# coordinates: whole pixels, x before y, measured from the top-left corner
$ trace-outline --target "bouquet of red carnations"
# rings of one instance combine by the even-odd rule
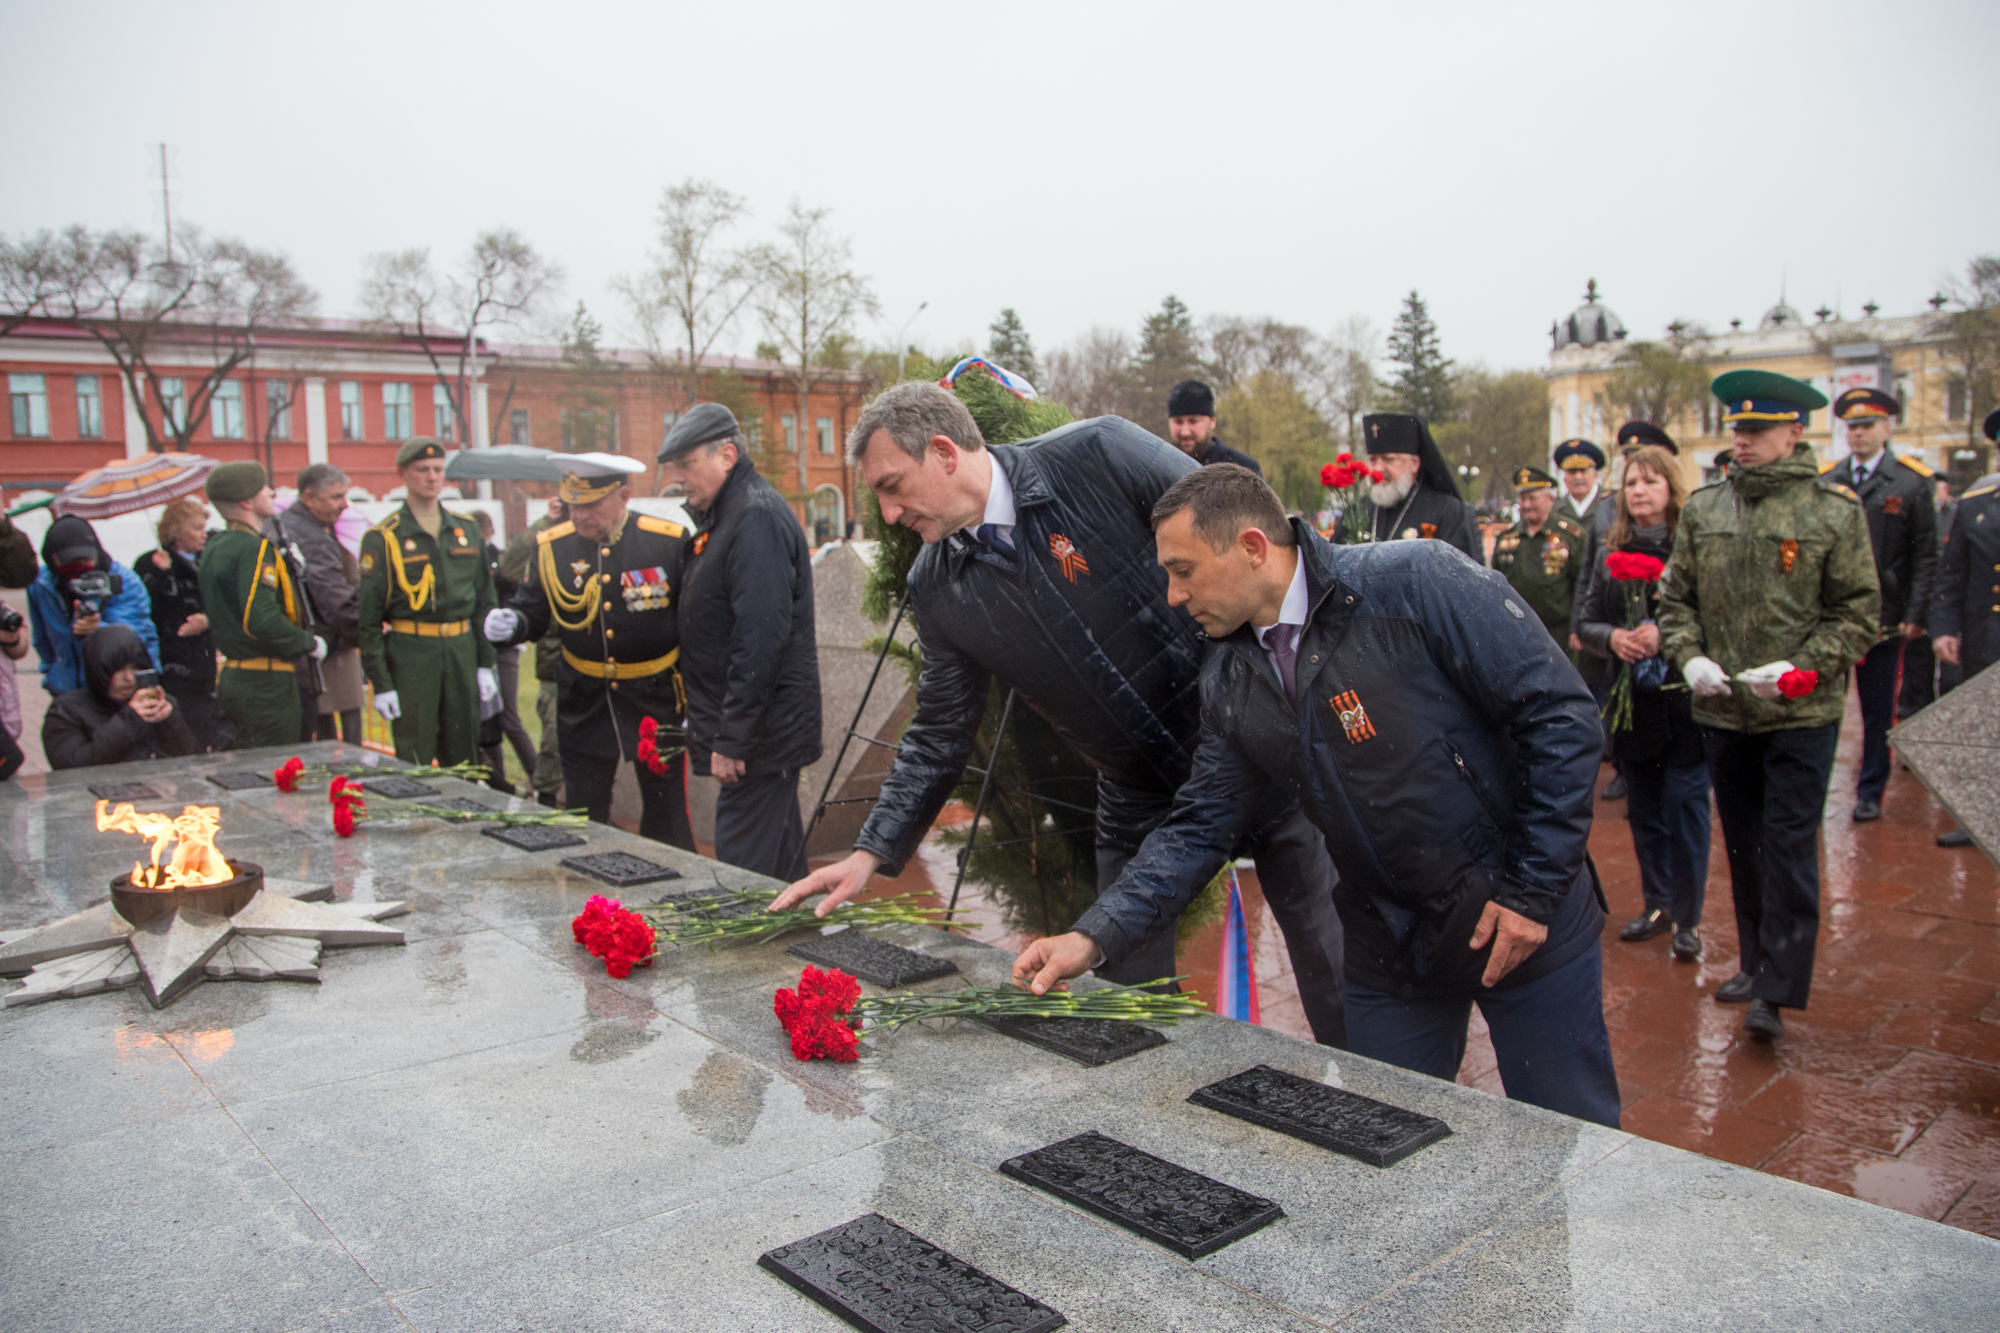
[[[1373,522],[1368,503],[1368,488],[1363,482],[1378,483],[1384,480],[1383,472],[1368,465],[1365,459],[1357,459],[1348,451],[1341,451],[1333,462],[1323,465],[1320,475],[1321,484],[1332,491],[1335,504],[1339,511],[1338,538],[1343,544],[1359,544],[1373,541]]]
[[[618,900],[593,895],[587,902],[584,911],[572,921],[573,938],[593,955],[604,959],[608,975],[619,978],[628,977],[634,965],[648,965],[657,952],[655,932],[637,912],[624,908]]]
[[[1654,587],[1665,572],[1665,563],[1656,557],[1635,552],[1616,551],[1606,555],[1605,569],[1608,576],[1619,585],[1625,604],[1624,630],[1632,631],[1652,622],[1647,612]],[[1632,694],[1635,686],[1650,689],[1674,688],[1665,685],[1666,665],[1664,657],[1656,654],[1634,663],[1619,661],[1619,672],[1607,696],[1604,713],[1614,733],[1629,730],[1633,724]]]

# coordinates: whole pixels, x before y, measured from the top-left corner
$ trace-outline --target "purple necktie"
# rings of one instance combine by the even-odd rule
[[[1266,645],[1274,658],[1288,699],[1296,702],[1296,642],[1300,626],[1280,622],[1271,628],[1266,634]]]

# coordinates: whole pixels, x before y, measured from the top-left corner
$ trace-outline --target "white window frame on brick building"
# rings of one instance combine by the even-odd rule
[[[792,453],[797,453],[799,449],[798,430],[798,423],[796,417],[792,414],[782,414],[781,422],[786,451]]]
[[[531,444],[531,423],[529,411],[525,409],[511,409],[509,413],[509,443],[526,446]]]
[[[75,392],[77,408],[78,434],[80,438],[103,438],[103,409],[100,376],[93,374],[80,374],[75,377]]]
[[[245,439],[245,427],[243,381],[239,379],[226,379],[217,385],[210,399],[210,429],[214,439]]]
[[[411,384],[391,382],[382,384],[384,419],[384,439],[392,442],[408,438],[414,434],[413,417],[413,394]]]
[[[346,440],[359,440],[365,438],[365,420],[360,382],[344,380],[339,386],[342,438]]]
[[[9,387],[12,433],[15,438],[42,438],[49,436],[49,418],[45,376],[37,373],[14,373],[9,375]]]
[[[833,418],[825,416],[821,416],[816,419],[816,429],[819,451],[822,455],[831,455],[835,452]]]
[[[177,435],[181,433],[186,423],[186,393],[183,379],[176,375],[159,378],[159,398],[163,428],[168,434]]]
[[[433,383],[432,388],[433,406],[436,438],[441,441],[451,441],[456,439],[456,415],[453,408],[449,391],[442,383]]]
[[[291,422],[292,396],[290,382],[274,379],[265,382],[265,390],[267,413],[267,427],[266,438],[273,440],[291,440]]]

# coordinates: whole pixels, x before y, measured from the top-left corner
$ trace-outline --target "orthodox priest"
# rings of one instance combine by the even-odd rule
[[[1373,522],[1372,541],[1429,538],[1440,540],[1460,550],[1476,563],[1485,563],[1471,508],[1460,497],[1457,486],[1423,418],[1404,414],[1370,414],[1363,418],[1363,444],[1371,463],[1386,476],[1371,487],[1368,510]],[[1337,529],[1336,541],[1351,542],[1357,538]]]

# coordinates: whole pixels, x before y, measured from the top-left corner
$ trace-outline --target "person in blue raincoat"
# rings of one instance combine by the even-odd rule
[[[110,558],[87,520],[66,514],[53,521],[41,547],[43,567],[28,589],[34,646],[40,659],[43,686],[52,697],[87,686],[81,651],[83,641],[103,624],[122,624],[134,629],[156,666],[159,660],[159,645],[148,592],[136,573]]]

